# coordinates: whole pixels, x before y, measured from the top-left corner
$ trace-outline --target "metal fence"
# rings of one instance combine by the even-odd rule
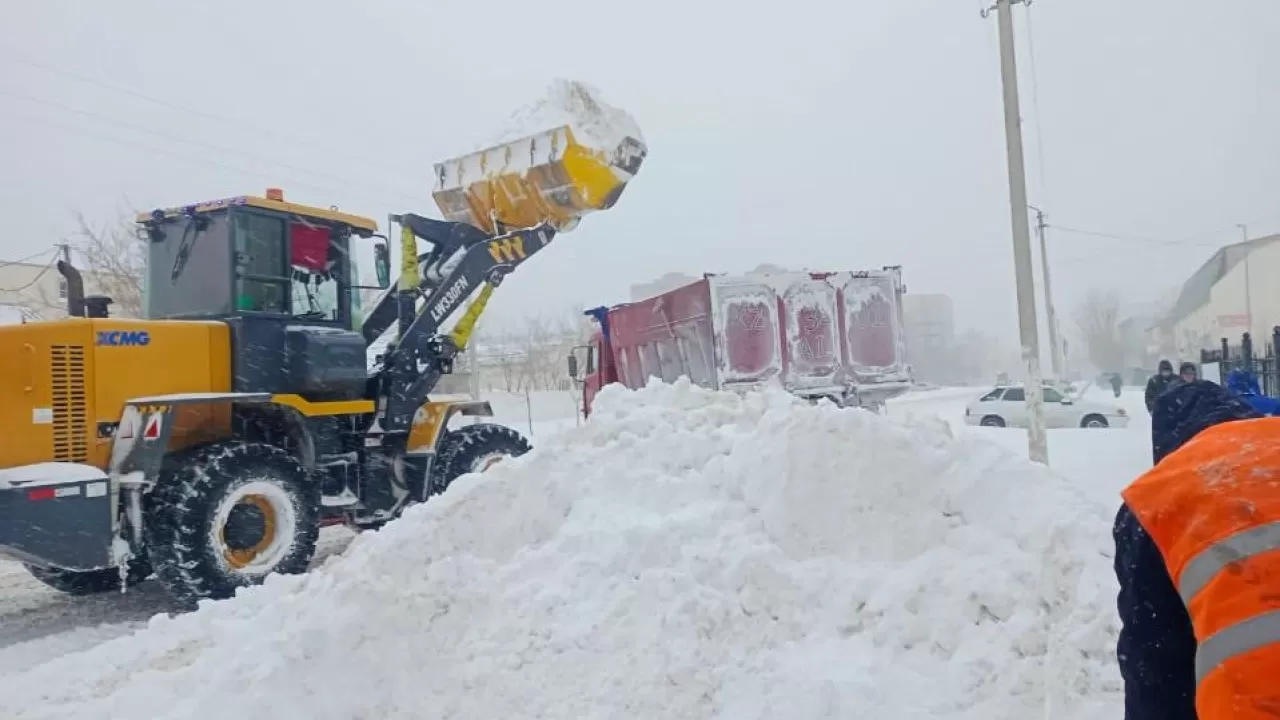
[[[1257,376],[1263,394],[1272,397],[1280,397],[1280,362],[1276,355],[1276,350],[1280,345],[1280,326],[1273,327],[1271,341],[1263,343],[1263,347],[1259,349],[1250,333],[1243,333],[1239,345],[1232,346],[1227,338],[1222,338],[1220,348],[1211,350],[1202,350],[1200,359],[1202,366],[1206,363],[1218,363],[1223,381],[1230,371],[1238,369],[1249,370]]]

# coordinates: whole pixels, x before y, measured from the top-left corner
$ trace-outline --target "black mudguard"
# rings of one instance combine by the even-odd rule
[[[114,566],[112,551],[113,525],[110,483],[106,476],[87,466],[48,464],[4,471],[0,480],[0,554],[37,566],[83,571]]]

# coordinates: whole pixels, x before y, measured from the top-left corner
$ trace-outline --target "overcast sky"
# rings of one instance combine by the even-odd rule
[[[958,323],[1014,340],[1017,333],[995,19],[982,20],[979,0],[791,0],[785,3],[653,0],[643,2],[334,0],[31,2],[6,1],[0,31],[0,207],[6,222],[0,260],[36,253],[73,229],[75,211],[104,222],[128,205],[144,209],[284,187],[289,199],[383,218],[389,212],[437,212],[430,198],[431,163],[467,150],[502,127],[512,111],[539,98],[555,76],[587,81],[638,119],[650,147],[649,160],[616,208],[591,217],[511,278],[491,305],[496,319],[625,300],[629,285],[664,273],[744,270],[766,263],[834,270],[901,264],[911,292],[942,292],[954,298]],[[1055,291],[1064,314],[1092,287],[1116,287],[1138,302],[1177,285],[1221,243],[1237,240],[1241,221],[1255,234],[1280,231],[1280,2],[1272,0],[1209,3],[1186,0],[1042,0],[1017,10],[1030,198],[1058,225],[1127,239],[1050,230]]]

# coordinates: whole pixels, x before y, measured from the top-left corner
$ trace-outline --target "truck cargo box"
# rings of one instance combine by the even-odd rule
[[[902,317],[902,286],[899,268],[857,272],[712,275],[650,298],[596,312],[608,341],[599,345],[599,368],[590,368],[632,388],[642,387],[651,376],[670,382],[683,375],[702,386],[718,389],[750,389],[772,381],[803,397],[830,397],[842,403],[856,398],[860,405],[874,405],[907,391],[911,382]]]

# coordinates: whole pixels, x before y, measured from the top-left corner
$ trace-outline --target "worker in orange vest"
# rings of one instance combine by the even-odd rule
[[[1118,606],[1122,627],[1118,643],[1118,660],[1125,684],[1125,720],[1280,720],[1280,418],[1263,418],[1245,402],[1214,382],[1194,381],[1161,394],[1152,415],[1152,434],[1156,466],[1126,488],[1115,526],[1115,568],[1120,587]]]

